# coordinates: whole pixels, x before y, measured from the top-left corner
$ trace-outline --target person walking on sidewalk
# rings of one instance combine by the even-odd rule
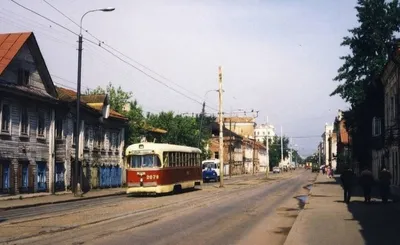
[[[350,167],[346,166],[344,171],[343,172],[340,177],[344,191],[344,201],[345,203],[349,203],[350,202],[351,194],[354,182],[354,173]]]
[[[383,203],[387,203],[390,195],[390,189],[391,177],[392,179],[391,173],[387,170],[385,166],[384,165],[379,175],[379,181],[380,193],[382,200]]]
[[[366,203],[370,203],[371,199],[371,194],[372,188],[374,181],[372,173],[367,167],[365,167],[360,176],[360,183],[363,189],[364,195],[365,200],[363,201]]]

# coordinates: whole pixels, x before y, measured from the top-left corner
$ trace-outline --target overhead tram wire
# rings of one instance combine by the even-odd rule
[[[139,68],[127,61],[123,59],[111,51],[101,46],[101,43],[97,43],[89,39],[85,38],[83,38],[87,41],[101,48],[115,57],[124,63],[139,71],[150,78],[168,88],[192,101],[197,103],[201,105],[204,103],[202,102],[197,100],[179,91],[160,80],[149,74],[143,71]],[[41,17],[67,31],[77,36],[79,34],[66,27],[41,14],[19,3],[14,0],[9,0],[12,2],[28,11],[37,15]],[[214,107],[206,106],[209,108],[216,111],[218,109],[212,108]]]
[[[149,71],[155,74],[161,78],[176,85],[176,86],[189,93],[197,97],[198,98],[203,99],[202,97],[186,89],[182,86],[175,82],[158,73],[150,68],[144,65],[125,54],[106,43],[91,33],[86,29],[83,30],[92,37],[97,40],[98,44],[95,44],[104,49],[104,48],[102,44],[120,55],[139,65]],[[66,18],[78,27],[80,27],[80,25],[75,21],[56,7],[50,3],[46,0],[42,0],[60,14]],[[141,69],[137,67],[130,64],[132,67],[153,79],[154,80],[160,80],[152,76],[146,73]],[[217,111],[217,109],[206,105],[209,108],[213,110]],[[114,54],[111,55],[113,55],[122,61],[120,57],[119,57]],[[85,40],[90,41],[92,41],[86,38],[84,38]],[[112,52],[106,49],[105,50],[110,53]],[[124,61],[122,62],[126,63],[128,62]],[[189,99],[193,100],[192,98]],[[176,89],[175,92],[177,92]],[[197,103],[199,103],[198,100]]]

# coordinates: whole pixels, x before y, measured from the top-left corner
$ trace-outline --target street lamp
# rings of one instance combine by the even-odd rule
[[[78,41],[78,55],[77,88],[76,117],[75,140],[75,157],[74,180],[74,192],[76,197],[78,194],[78,175],[79,155],[79,141],[80,119],[80,107],[81,85],[81,79],[82,57],[82,45],[83,41],[82,30],[82,23],[84,18],[88,13],[101,11],[102,12],[110,12],[115,10],[115,8],[102,8],[104,9],[99,9],[91,10],[87,11],[81,18],[80,23],[80,31]]]

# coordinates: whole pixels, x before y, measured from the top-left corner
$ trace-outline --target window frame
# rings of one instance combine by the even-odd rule
[[[30,121],[29,112],[28,108],[22,105],[21,104],[20,111],[20,119],[19,124],[20,132],[19,130],[20,136],[22,136],[29,137],[30,133]],[[26,132],[23,132],[23,113],[26,112],[26,120],[27,127]]]
[[[36,132],[37,134],[37,138],[46,138],[46,116],[44,111],[42,110],[38,110],[37,115],[37,128]],[[43,134],[40,134],[40,127],[39,129],[40,124],[41,116],[43,116]]]
[[[63,139],[64,137],[64,120],[61,118],[56,118],[55,121],[55,135],[56,139]],[[60,132],[60,136],[59,134]]]
[[[382,133],[382,122],[381,118],[375,117],[373,117],[372,124],[372,136],[376,137],[381,135]]]
[[[18,70],[17,80],[17,84],[19,85],[26,86],[30,84],[31,74],[29,70],[28,69],[20,68]]]
[[[2,101],[0,104],[0,134],[11,135],[12,115],[11,117],[12,108],[11,103],[6,102]],[[3,122],[4,110],[4,106],[8,106],[9,117],[8,120],[8,131],[3,131]]]

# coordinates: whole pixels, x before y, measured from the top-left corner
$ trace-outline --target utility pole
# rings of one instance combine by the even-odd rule
[[[283,134],[282,125],[281,128],[281,164],[283,164]]]
[[[258,112],[260,111],[256,111],[256,116],[254,116],[254,123],[253,138],[254,138],[253,141],[253,168],[252,173],[254,176],[255,172],[255,168],[256,152],[256,132],[255,130],[256,124],[255,120],[258,116]]]
[[[232,113],[230,118],[229,125],[230,134],[229,141],[229,178],[233,177],[232,176],[232,147],[233,149],[232,140]]]
[[[270,168],[269,170],[269,138],[268,133],[267,131],[266,142],[266,166],[267,164],[266,169],[266,177],[268,178]]]
[[[205,102],[204,100],[202,107],[202,111],[200,115],[201,119],[200,117],[200,126],[199,133],[198,144],[198,148],[200,148],[201,139],[203,128],[203,122],[205,115]]]
[[[224,179],[224,173],[223,144],[223,116],[222,112],[224,110],[222,109],[223,97],[222,92],[223,94],[222,85],[222,69],[220,65],[219,67],[219,114],[219,151],[220,171],[220,187],[224,187],[223,181]]]

